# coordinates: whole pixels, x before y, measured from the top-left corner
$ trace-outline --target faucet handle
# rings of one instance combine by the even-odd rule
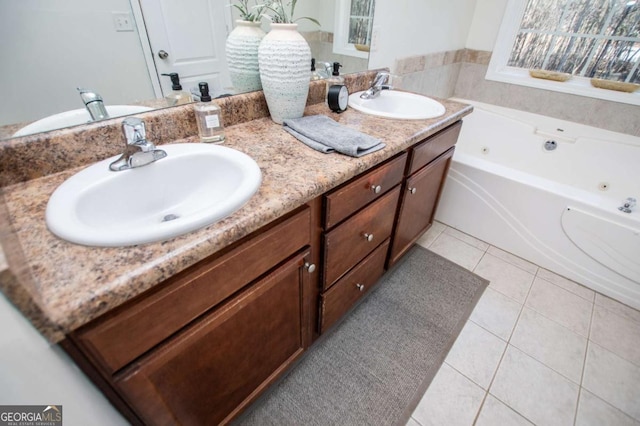
[[[127,145],[134,145],[146,139],[146,131],[144,121],[138,118],[134,117],[127,117],[123,122],[123,131],[126,141]]]
[[[628,208],[631,208],[635,206],[637,201],[636,199],[632,197],[628,197],[623,201],[623,205]]]

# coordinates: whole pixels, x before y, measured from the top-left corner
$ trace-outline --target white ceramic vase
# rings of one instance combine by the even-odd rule
[[[271,30],[263,39],[259,47],[258,55],[261,81],[264,93],[272,120],[280,125],[284,119],[302,117],[304,111],[309,90],[311,57],[311,52],[308,44],[297,30],[297,24],[271,24]]]
[[[266,33],[260,27],[260,22],[255,22],[240,20],[236,20],[236,26],[229,35],[226,42],[226,56],[231,80],[234,88],[237,93],[243,93],[262,89],[259,70],[258,59],[258,49],[260,44]]]

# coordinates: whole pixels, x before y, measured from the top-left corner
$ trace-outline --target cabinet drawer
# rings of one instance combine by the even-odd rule
[[[324,289],[328,287],[378,246],[383,241],[391,235],[396,208],[401,188],[398,186],[325,235],[324,250]]]
[[[384,272],[384,266],[389,245],[389,240],[387,240],[342,278],[322,296],[321,315],[321,320],[320,329],[322,334],[328,329],[339,319],[363,296],[375,285]]]
[[[353,180],[343,186],[332,191],[325,196],[325,230],[332,227],[372,201],[380,197],[390,189],[397,185],[402,179],[406,161],[407,153],[401,155]]]
[[[294,253],[310,243],[310,210],[308,207],[244,243],[223,255],[206,259],[171,278],[160,291],[133,302],[94,322],[79,331],[76,336],[81,346],[110,374],[118,370],[245,286]]]
[[[408,175],[411,175],[456,144],[462,124],[461,120],[417,145],[412,149],[410,161],[410,166]]]

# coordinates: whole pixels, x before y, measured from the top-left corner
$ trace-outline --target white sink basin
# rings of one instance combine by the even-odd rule
[[[22,128],[12,135],[15,137],[24,136],[28,135],[87,123],[92,121],[87,109],[82,109],[72,110],[49,116],[34,122]],[[124,105],[109,105],[105,107],[111,118],[140,113],[152,110],[152,108],[142,106]]]
[[[133,245],[164,240],[196,230],[226,217],[244,205],[258,189],[261,183],[261,172],[255,161],[245,154],[233,149],[214,145],[185,143],[181,144],[157,146],[167,152],[167,157],[145,166],[117,172],[109,171],[109,164],[120,156],[113,157],[94,164],[74,175],[60,185],[49,199],[46,211],[46,222],[49,230],[61,238],[81,245],[112,247]]]
[[[445,112],[445,107],[438,102],[430,98],[420,95],[412,93],[393,90],[384,90],[380,92],[379,96],[373,99],[363,99],[359,97],[363,92],[358,92],[349,96],[348,105],[353,108],[361,112],[368,114],[386,118],[414,120],[419,119],[427,119],[442,116]]]

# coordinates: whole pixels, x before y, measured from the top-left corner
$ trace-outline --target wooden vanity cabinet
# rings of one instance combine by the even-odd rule
[[[293,362],[310,344],[315,325],[311,323],[313,293],[318,291],[316,268],[318,249],[311,247],[312,213],[310,207],[305,206],[235,244],[230,249],[202,261],[133,300],[70,334],[63,346],[85,371],[133,424],[217,424],[232,419],[251,402]]]
[[[319,329],[321,333],[325,332],[358,302],[376,283],[383,273],[400,193],[402,179],[408,154],[403,153],[355,178],[325,195],[324,199],[325,213],[323,236],[323,266]]]
[[[407,177],[403,185],[403,192],[398,211],[396,224],[389,258],[388,267],[394,265],[429,228],[432,224],[438,202],[450,164],[462,123],[458,122],[411,148]]]
[[[193,425],[225,423],[233,419],[253,401],[299,357],[319,335],[335,325],[379,280],[388,265],[393,265],[430,226],[461,126],[459,122],[345,183],[217,253],[177,274],[166,281],[68,335],[61,345],[132,424],[176,424]]]
[[[251,402],[304,351],[303,326],[303,298],[306,273],[303,266],[308,252],[303,252],[293,258],[224,306],[207,316],[168,344],[136,363],[115,380],[115,385],[129,401],[135,401],[135,409],[146,424],[168,424],[199,425],[224,423],[233,418]]]

